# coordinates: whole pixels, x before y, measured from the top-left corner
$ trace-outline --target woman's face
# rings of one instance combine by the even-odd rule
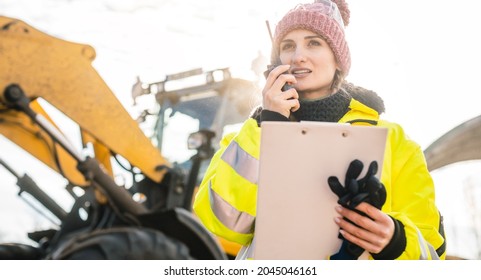
[[[332,94],[331,86],[336,70],[338,67],[335,57],[331,49],[325,40],[320,36],[313,32],[302,29],[298,29],[290,32],[284,37],[280,44],[280,59],[282,63],[291,65],[289,73],[295,76],[297,83],[293,84],[302,99],[315,99],[324,97]]]

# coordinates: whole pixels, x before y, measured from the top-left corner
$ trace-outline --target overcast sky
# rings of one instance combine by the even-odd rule
[[[252,78],[251,63],[259,51],[268,56],[270,42],[264,20],[269,20],[273,25],[285,11],[300,1],[224,0],[186,0],[182,1],[122,0],[0,0],[0,14],[22,20],[48,34],[68,40],[93,46],[98,54],[93,65],[129,111],[132,104],[130,91],[137,75],[147,82],[160,81],[168,74],[200,67],[207,69],[230,67],[235,76],[248,79]],[[350,25],[346,28],[352,56],[352,67],[348,80],[375,91],[385,100],[386,110],[385,118],[400,123],[409,135],[424,148],[453,127],[480,114],[478,80],[481,61],[479,31],[481,23],[479,0],[403,0],[350,0],[349,4],[351,11]],[[473,176],[473,171],[463,174],[454,167],[441,174],[434,174],[440,191],[439,200],[441,205],[449,205],[451,195],[446,190]],[[0,154],[2,158],[11,155],[3,149]],[[10,177],[0,169],[0,178]]]

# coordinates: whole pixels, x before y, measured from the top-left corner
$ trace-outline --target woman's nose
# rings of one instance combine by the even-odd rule
[[[293,54],[292,58],[292,63],[298,63],[305,62],[306,60],[305,54],[303,50],[301,48],[297,48]]]

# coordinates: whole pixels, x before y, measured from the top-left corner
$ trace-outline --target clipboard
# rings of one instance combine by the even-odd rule
[[[379,167],[377,177],[381,175],[388,128],[369,126],[352,126],[347,124],[316,122],[263,122],[261,132],[261,148],[260,153],[258,191],[253,258],[265,260],[283,259],[302,260],[325,259],[339,251],[342,241],[338,238],[339,228],[334,221],[334,217],[338,215],[335,211],[338,198],[331,190],[327,182],[328,176],[337,176],[343,184],[347,169],[352,160],[359,159],[365,164],[359,179],[364,176],[371,161],[376,160]]]

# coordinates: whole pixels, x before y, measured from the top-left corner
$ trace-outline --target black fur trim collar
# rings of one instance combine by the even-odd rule
[[[345,81],[341,87],[350,94],[352,98],[375,110],[380,114],[385,113],[385,108],[383,99],[379,95],[373,91],[369,90]]]

